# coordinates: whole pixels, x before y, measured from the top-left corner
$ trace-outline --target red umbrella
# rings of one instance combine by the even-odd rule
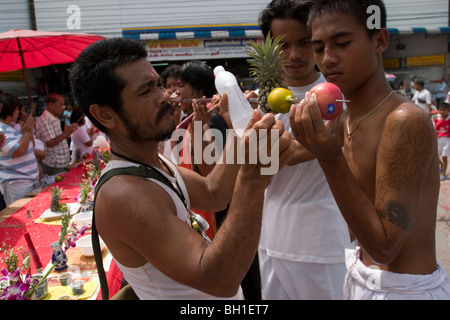
[[[14,29],[0,34],[0,72],[23,70],[26,87],[30,105],[31,107],[31,97],[27,75],[24,69],[73,62],[84,49],[91,44],[99,40],[103,39],[103,37],[96,35],[80,33],[70,33],[27,30]]]

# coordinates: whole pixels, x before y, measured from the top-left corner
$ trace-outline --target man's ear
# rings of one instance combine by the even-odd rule
[[[389,44],[389,33],[387,29],[386,28],[382,28],[377,32],[375,33],[374,38],[375,36],[376,50],[377,54],[382,55],[384,51],[388,48]]]
[[[114,128],[116,125],[115,113],[113,112],[111,108],[97,104],[92,104],[89,109],[92,116],[105,127],[108,129]]]

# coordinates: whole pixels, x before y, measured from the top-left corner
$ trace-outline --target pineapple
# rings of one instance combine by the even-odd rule
[[[52,187],[51,192],[50,190],[51,195],[51,199],[50,210],[53,212],[58,212],[59,210],[59,202],[61,199],[61,194],[63,190],[62,188],[56,187]]]
[[[282,50],[281,37],[274,38],[273,40],[270,32],[261,46],[253,41],[249,42],[250,50],[246,53],[252,58],[249,62],[250,66],[250,76],[254,77],[255,82],[259,87],[258,100],[261,110],[267,113],[276,113],[268,106],[267,98],[272,90],[278,87],[285,87],[282,78],[283,78],[285,62],[280,57]]]

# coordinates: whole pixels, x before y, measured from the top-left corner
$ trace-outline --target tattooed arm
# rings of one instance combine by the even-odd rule
[[[436,161],[436,145],[435,132],[428,115],[415,108],[404,109],[402,108],[391,114],[387,120],[380,143],[377,158],[375,208],[382,224],[385,235],[384,243],[380,243],[384,248],[385,253],[394,257],[398,255],[406,239],[413,228],[419,214],[425,215],[421,200],[425,199],[424,192],[425,183],[434,171],[433,166]]]
[[[370,126],[365,125],[367,134],[364,138],[361,132],[352,138],[345,155],[341,151],[336,137],[330,134],[320,122],[320,117],[311,103],[306,102],[291,110],[290,123],[296,138],[316,156],[323,170],[336,201],[344,218],[359,244],[375,263],[386,265],[399,262],[399,256],[410,258],[417,246],[427,246],[422,251],[432,252],[432,230],[434,195],[438,193],[430,176],[433,175],[437,151],[435,133],[428,115],[409,102],[405,102],[388,116],[383,127]],[[420,218],[419,227],[415,228],[415,221]],[[424,188],[425,180],[428,185]]]
[[[370,193],[365,192],[360,186],[364,185],[364,181],[356,181],[352,174],[342,168],[340,178],[336,173],[328,172],[327,177],[334,195],[343,215],[359,244],[374,262],[385,265],[389,265],[398,258],[413,228],[419,214],[426,214],[420,212],[423,195],[424,184],[430,173],[431,163],[435,160],[434,153],[437,148],[434,142],[435,133],[428,115],[416,108],[403,108],[395,111],[387,118],[381,137],[377,153],[375,166],[376,170],[374,194],[374,200],[370,200]],[[326,171],[327,165],[321,165]],[[342,162],[341,166],[347,166]]]

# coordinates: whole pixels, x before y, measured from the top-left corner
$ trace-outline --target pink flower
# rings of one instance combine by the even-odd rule
[[[2,269],[1,272],[4,276],[4,277],[0,279],[1,280],[5,280],[11,282],[15,282],[19,280],[20,280],[20,275],[21,269],[19,269],[15,270],[10,273],[4,269]]]
[[[11,300],[25,300],[28,299],[22,295],[27,292],[29,288],[29,285],[24,284],[20,282],[17,282],[12,285],[4,289],[4,290],[0,296],[0,299]]]
[[[4,288],[0,295],[0,300],[28,300],[28,295],[26,294],[30,288],[31,284],[31,278],[29,274],[25,274],[25,279],[22,279],[22,276],[20,274],[22,269],[18,269],[9,273],[4,269],[2,269],[1,272],[4,276],[1,280],[7,281],[10,284]]]

